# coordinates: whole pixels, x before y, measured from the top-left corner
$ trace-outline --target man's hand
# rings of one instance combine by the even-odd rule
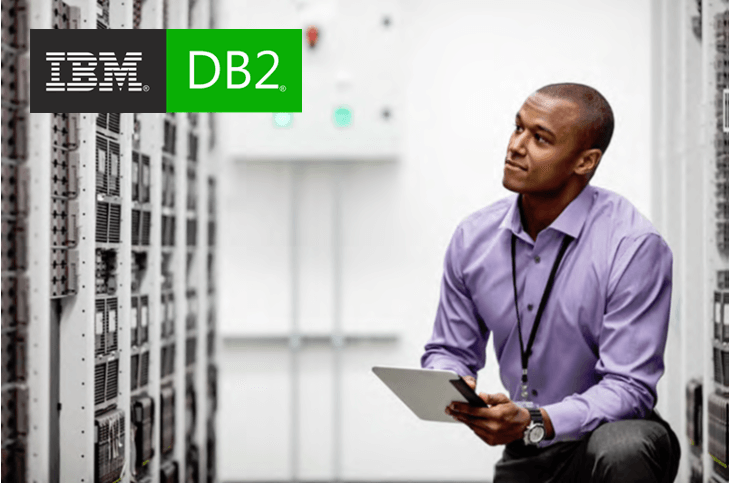
[[[446,409],[446,413],[470,427],[473,432],[485,442],[492,446],[509,443],[517,439],[523,438],[524,429],[529,425],[531,419],[528,410],[516,405],[505,395],[501,393],[493,395],[479,392],[479,396],[491,407],[487,408],[474,407],[467,403],[454,402]],[[465,381],[475,390],[476,380],[470,376],[462,376]]]

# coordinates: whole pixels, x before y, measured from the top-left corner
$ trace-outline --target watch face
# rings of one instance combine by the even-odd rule
[[[536,443],[541,442],[545,435],[545,430],[543,426],[537,424],[529,433],[529,439],[532,443]]]

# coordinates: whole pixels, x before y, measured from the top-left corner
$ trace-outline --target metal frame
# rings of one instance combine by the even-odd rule
[[[51,390],[51,335],[49,303],[50,297],[50,259],[49,242],[51,233],[49,224],[51,203],[51,166],[47,161],[51,148],[51,114],[31,114],[28,119],[28,162],[30,178],[28,188],[27,247],[29,266],[27,273],[29,282],[28,304],[29,314],[27,349],[27,379],[29,390],[29,421],[26,477],[30,482],[57,481],[53,473],[58,470],[57,447],[52,441]],[[51,27],[51,0],[42,0],[41,7],[27,12],[29,29]]]

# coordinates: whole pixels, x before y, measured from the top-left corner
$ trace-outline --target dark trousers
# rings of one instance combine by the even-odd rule
[[[645,419],[622,420],[603,424],[582,440],[558,443],[545,448],[526,447],[521,439],[506,445],[502,457],[495,465],[494,483],[583,483],[587,482],[604,483],[672,483],[676,479],[681,453],[679,441],[668,423],[654,411]]]

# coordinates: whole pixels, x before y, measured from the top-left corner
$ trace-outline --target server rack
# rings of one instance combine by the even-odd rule
[[[142,482],[173,481],[215,481],[215,459],[207,454],[214,449],[215,413],[206,398],[216,393],[215,378],[207,379],[211,367],[215,367],[215,319],[204,320],[200,315],[215,311],[214,284],[208,259],[215,256],[214,246],[203,243],[216,214],[201,202],[213,196],[217,167],[211,114],[62,113],[33,115],[28,112],[28,28],[204,28],[211,25],[212,0],[173,2],[166,0],[86,0],[72,4],[59,0],[17,0],[3,3],[2,194],[3,259],[2,264],[2,330],[3,478],[12,481]],[[186,438],[186,404],[200,412]]]
[[[2,262],[2,479],[15,480],[25,479],[30,471],[29,455],[32,443],[37,443],[43,435],[29,427],[30,393],[36,368],[28,364],[29,332],[36,327],[36,320],[28,320],[29,276],[31,268],[28,263],[29,241],[35,233],[29,233],[30,222],[35,218],[29,212],[27,193],[29,186],[29,146],[27,138],[29,117],[27,92],[28,58],[28,21],[26,5],[21,1],[3,3],[2,8]]]
[[[680,467],[679,478],[693,482],[714,482],[729,481],[729,303],[729,125],[727,121],[729,94],[729,3],[719,0],[685,0],[675,4],[653,3],[655,18],[659,26],[653,39],[657,91],[654,95],[654,113],[659,121],[653,141],[658,153],[656,157],[658,177],[653,203],[659,207],[657,225],[667,232],[669,242],[674,248],[674,294],[672,321],[680,334],[680,360],[676,369],[685,388],[680,413],[684,465]],[[671,399],[676,385],[664,386],[659,398]],[[695,323],[697,314],[705,321],[695,329],[683,325]]]
[[[711,389],[706,392],[706,430],[710,471],[704,471],[714,481],[729,481],[729,416],[726,411],[729,407],[729,309],[729,272],[727,265],[729,254],[729,123],[726,118],[729,114],[729,11],[729,5],[705,1],[701,8],[705,15],[703,26],[707,35],[704,40],[704,59],[706,112],[706,130],[709,135],[706,143],[712,165],[712,179],[708,205],[714,209],[708,210],[713,222],[709,226],[714,230],[713,243],[709,253],[712,313],[711,349],[713,377],[709,379]]]

